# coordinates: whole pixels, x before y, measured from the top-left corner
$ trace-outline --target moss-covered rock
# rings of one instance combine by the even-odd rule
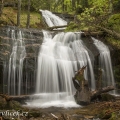
[[[15,101],[11,100],[13,101],[9,101],[6,107],[9,109],[13,109],[18,110],[22,108],[21,104],[19,102]]]
[[[0,109],[2,109],[6,108],[7,104],[6,100],[4,100],[6,99],[0,96]]]
[[[22,107],[20,103],[16,101],[10,100],[11,101],[5,100],[7,99],[1,96],[0,97],[0,107],[1,111],[3,109],[12,109],[17,110],[22,109]]]
[[[120,120],[120,112],[116,111],[118,112],[113,112],[110,119],[108,120]]]
[[[43,116],[42,115],[42,113],[38,111],[32,111],[30,112],[29,113],[29,117],[28,115],[29,118],[34,117],[35,118]]]
[[[101,94],[102,100],[103,101],[110,101],[115,100],[115,97],[114,96],[110,94],[104,93],[105,94]]]

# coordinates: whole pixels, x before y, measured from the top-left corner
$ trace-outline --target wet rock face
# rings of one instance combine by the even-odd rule
[[[7,27],[0,28],[0,74],[1,72],[0,76],[1,80],[0,85],[5,84],[6,86],[6,88],[2,86],[4,90],[5,93],[8,91],[4,89],[8,88],[7,87],[7,85],[2,81],[8,80],[8,72],[7,70],[9,67],[9,62],[10,56],[13,50],[13,42],[12,32],[10,31],[14,30],[15,34],[15,38],[17,38],[16,32],[17,33],[18,31],[22,31],[23,35],[22,34],[22,39],[24,43],[25,47],[26,54],[23,63],[23,82],[22,87],[24,88],[26,83],[27,85],[28,83],[27,88],[23,93],[31,93],[31,91],[34,91],[35,81],[37,65],[37,57],[39,52],[40,46],[42,43],[43,39],[43,35],[42,31],[31,29],[19,29],[15,27],[11,27],[7,26]],[[17,56],[16,60],[19,59],[19,56]],[[1,92],[3,92],[1,88],[0,91]],[[16,51],[19,52],[19,51],[20,50]],[[6,67],[7,69],[5,69]],[[27,78],[27,82],[26,80]],[[7,75],[4,75],[5,74]],[[25,92],[26,91],[28,92]]]
[[[24,41],[27,55],[25,56],[27,57],[31,57],[33,56],[31,56],[33,52],[35,56],[34,57],[37,56],[39,49],[40,46],[42,42],[43,38],[43,36],[42,31],[32,29],[26,30],[28,29],[20,29],[13,27],[3,27],[5,28],[1,28],[0,31],[0,49],[3,51],[0,51],[0,55],[3,55],[4,57],[7,56],[9,57],[9,55],[12,49],[11,47],[13,43],[12,42],[12,34],[8,31],[12,30],[16,30],[15,31],[17,34],[18,30],[21,30],[23,33],[23,38],[22,38]],[[1,60],[3,60],[3,57],[1,57],[0,56]]]
[[[35,92],[36,81],[37,65],[37,58],[39,53],[40,47],[43,41],[43,32],[35,29],[19,29],[15,27],[2,27],[4,28],[0,28],[0,92],[7,93],[8,85],[7,87],[8,75],[9,75],[8,73],[10,56],[13,50],[13,38],[11,33],[10,33],[13,29],[15,33],[15,38],[17,38],[17,35],[18,31],[22,31],[23,34],[22,39],[24,42],[25,50],[26,52],[25,57],[23,61],[22,78],[21,89],[22,87],[22,94],[30,94]],[[84,42],[87,47],[92,53],[94,55],[95,61],[95,65],[98,66],[98,62],[99,52],[95,46],[94,47],[93,42],[90,38],[86,38],[85,36]],[[14,89],[18,88],[19,87],[18,84],[19,81],[16,78],[16,83],[14,84],[15,88]],[[17,59],[17,63],[19,62],[19,57],[21,56],[17,56],[16,61]],[[53,37],[57,32],[52,32]],[[16,65],[16,68],[20,67],[19,66],[19,64]],[[9,89],[12,89],[12,85],[11,88]],[[19,71],[15,72],[18,73],[18,72]],[[18,74],[14,75],[17,76],[17,75]],[[13,79],[12,77],[11,81]],[[16,92],[18,92],[17,89]],[[94,63],[94,58],[93,61]]]

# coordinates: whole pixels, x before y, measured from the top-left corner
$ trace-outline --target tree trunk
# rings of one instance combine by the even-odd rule
[[[72,80],[73,80],[73,83],[75,87],[77,90],[75,95],[74,96],[77,103],[81,105],[86,105],[90,103],[91,101],[96,99],[103,93],[110,92],[108,91],[114,90],[114,86],[109,86],[102,88],[101,87],[101,79],[102,73],[100,69],[99,73],[100,72],[98,77],[97,86],[99,88],[93,91],[90,91],[90,87],[88,85],[88,81],[84,79],[84,71],[86,67],[87,66],[83,67],[75,74],[75,75]]]
[[[116,32],[103,27],[97,26],[99,28],[109,34],[116,38],[120,39],[120,34]]]
[[[65,9],[64,0],[62,0],[62,11],[64,12]]]
[[[111,0],[109,0],[109,13],[112,14],[113,10],[113,1]]]
[[[46,28],[49,30],[52,30],[53,32],[54,29],[67,27],[69,25],[64,25],[60,26],[55,26]]]
[[[0,17],[1,17],[4,6],[4,0],[1,0],[0,7]]]
[[[21,7],[21,0],[18,0],[18,7],[17,20],[17,25],[19,28],[20,24],[20,19]]]
[[[94,91],[91,92],[91,100],[95,98],[96,100],[97,96],[98,96],[102,94],[103,93],[105,93],[111,91],[115,89],[114,86],[109,86],[102,88],[98,90]]]
[[[73,78],[73,81],[75,88],[77,88],[77,91],[74,97],[75,97],[76,102],[79,104],[86,105],[90,103],[90,97],[91,95],[88,84],[88,81],[84,79],[84,71],[86,67],[85,65],[84,67],[83,67],[77,72]],[[76,87],[75,85],[75,80],[79,82],[76,82],[76,83],[80,83],[78,85],[76,84]]]
[[[76,6],[75,2],[77,1],[73,0],[72,1],[72,10],[75,10]]]
[[[77,0],[77,8],[80,4],[80,0]]]
[[[83,8],[89,7],[88,6],[88,0],[81,0],[82,9]]]
[[[30,12],[31,0],[28,0],[28,8],[27,21],[26,28],[29,28],[30,24]]]

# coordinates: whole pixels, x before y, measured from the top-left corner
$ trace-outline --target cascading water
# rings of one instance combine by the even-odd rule
[[[23,78],[22,76],[23,68],[23,61],[26,54],[26,52],[24,42],[22,37],[23,35],[22,31],[18,30],[20,31],[16,31],[13,29],[8,29],[8,36],[11,36],[12,44],[11,43],[12,47],[12,51],[9,59],[9,63],[8,68],[5,68],[4,66],[4,70],[7,69],[9,69],[5,71],[8,71],[8,78],[7,83],[6,83],[8,88],[7,93],[11,95],[19,95],[23,92],[22,91],[21,87]]]
[[[42,16],[44,17],[45,21],[49,27],[56,26],[68,25],[67,24],[67,22],[54,14],[53,15],[50,11],[46,10],[40,10],[41,13],[42,11]]]
[[[76,106],[73,96],[75,89],[72,82],[72,78],[77,70],[82,67],[86,65],[87,65],[87,69],[85,71],[84,76],[86,80],[89,80],[89,86],[90,84],[92,90],[96,89],[95,88],[95,81],[93,68],[94,66],[94,57],[90,50],[86,47],[81,39],[81,34],[80,32],[72,33],[74,32],[69,32],[65,33],[63,32],[56,34],[52,39],[52,35],[49,33],[51,32],[43,31],[44,39],[43,43],[42,43],[38,58],[37,80],[36,83],[36,95],[37,99],[28,102],[28,105],[32,106],[47,107],[53,106],[66,107],[71,107]],[[101,42],[100,41],[98,46],[97,42],[99,42],[93,38],[95,46],[96,46],[100,53],[100,66],[101,68],[106,70],[107,72],[104,71],[103,80],[108,80],[105,85],[114,85],[114,79],[111,65],[111,61],[109,49]],[[41,10],[42,14],[45,19],[45,20],[49,27],[54,26],[63,25],[67,24],[65,22],[61,22],[61,18],[57,17],[50,12]],[[109,78],[108,73],[111,74]],[[34,99],[34,97],[31,98]],[[106,58],[104,57],[107,56]]]
[[[112,85],[115,86],[115,82],[113,73],[112,68],[111,59],[110,55],[110,51],[108,47],[102,42],[92,37],[93,40],[95,45],[96,46],[100,53],[99,62],[99,66],[102,70],[103,85],[103,87]]]
[[[54,36],[50,32],[46,31],[43,31],[43,35],[44,39],[39,51],[38,60],[34,61],[38,61],[37,68],[37,75],[35,78],[35,74],[31,74],[31,72],[25,71],[24,79],[23,76],[23,62],[26,55],[26,51],[31,52],[35,51],[30,49],[25,49],[25,45],[23,37],[23,32],[20,30],[8,29],[7,34],[12,37],[11,38],[12,42],[11,44],[12,48],[9,60],[9,66],[5,60],[4,65],[4,71],[3,84],[7,85],[7,92],[6,90],[6,86],[2,89],[4,89],[4,93],[7,93],[11,95],[19,95],[24,93],[23,90],[27,93],[29,93],[26,88],[28,88],[30,84],[32,84],[36,82],[36,88],[35,93],[32,97],[31,95],[31,100],[27,101],[27,105],[33,107],[31,106],[40,107],[48,107],[52,106],[65,107],[78,107],[78,106],[75,101],[73,96],[76,90],[75,89],[72,82],[72,78],[77,70],[82,67],[87,65],[87,67],[85,71],[84,76],[86,80],[90,80],[88,82],[91,87],[91,91],[95,89],[94,67],[94,56],[90,50],[89,50],[81,39],[81,33],[79,32],[66,32],[68,33],[61,32],[57,34]],[[95,46],[96,46],[100,53],[100,58],[99,60],[100,66],[103,70],[103,84],[104,82],[103,86],[112,85],[110,84],[114,85],[114,80],[112,68],[111,63],[109,48],[102,43],[94,38],[92,38],[94,42]],[[48,26],[56,26],[65,25],[68,23],[57,16],[54,15],[50,12],[41,10],[42,13]],[[30,65],[26,59],[25,64]],[[7,79],[6,75],[7,73],[8,77]],[[24,85],[24,90],[23,87],[23,83]],[[28,44],[32,44],[34,43],[30,43]]]
[[[73,89],[72,80],[73,75],[74,77],[74,72],[78,70],[78,66],[79,68],[88,64],[90,70],[86,70],[85,75],[86,79],[88,79],[88,75],[87,72],[91,73],[90,74],[91,85],[93,89],[95,89],[95,85],[93,68],[92,64],[91,59],[87,50],[83,43],[80,39],[79,37],[80,33],[74,33],[70,32],[66,33],[61,33],[57,34],[52,40],[51,34],[45,31],[44,32],[44,41],[41,47],[40,52],[38,58],[38,68],[37,75],[36,92],[55,92],[66,91],[72,93]]]
[[[89,80],[91,81],[91,85],[93,89],[95,89],[95,85],[93,68],[92,61],[91,61],[93,57],[92,55],[85,46],[80,38],[80,33],[71,33],[73,32],[63,33],[63,32],[56,35],[55,35],[53,39],[52,36],[49,32],[45,31],[43,31],[44,36],[44,40],[39,53],[38,60],[37,80],[36,85],[36,91],[37,95],[35,96],[39,96],[39,100],[31,101],[33,102],[27,103],[31,106],[35,106],[46,107],[50,106],[69,107],[77,106],[74,100],[73,95],[75,93],[75,89],[72,82],[72,78],[74,75],[75,71],[76,71],[81,67],[88,65],[88,68],[85,73],[85,77],[90,79]],[[92,57],[89,56],[91,55]]]

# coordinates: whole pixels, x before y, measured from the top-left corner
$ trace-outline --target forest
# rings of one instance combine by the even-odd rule
[[[0,0],[0,118],[11,120],[12,118],[3,114],[2,112],[8,110],[13,113],[20,110],[21,115],[23,111],[28,112],[28,116],[18,116],[17,120],[22,119],[29,120],[41,120],[45,119],[54,120],[100,120],[119,120],[120,118],[120,46],[120,0]],[[45,15],[49,13],[50,10],[50,15],[54,14],[62,19],[67,24],[51,26],[47,25]],[[34,105],[41,99],[44,99],[38,105]],[[76,92],[72,91],[72,85],[74,85]],[[66,105],[75,106],[67,109]],[[74,95],[75,100],[71,99],[71,94]],[[55,102],[61,106],[54,106]],[[54,104],[49,107],[48,103],[52,104],[53,101]],[[85,60],[81,63],[81,57],[83,60],[85,56]],[[71,64],[64,61],[65,60],[69,60]],[[80,36],[79,43],[76,39]],[[57,99],[57,102],[52,100],[53,98]],[[73,52],[77,56],[73,57]],[[65,96],[69,97],[62,100]],[[44,109],[44,100],[46,104]],[[77,63],[73,63],[76,59]],[[85,74],[89,74],[86,78]],[[110,92],[114,90],[118,92]],[[49,41],[54,40],[54,43]],[[46,13],[42,14],[44,10]],[[54,21],[52,17],[50,19]],[[62,39],[64,43],[61,43]],[[81,49],[81,55],[79,53]],[[103,78],[106,81],[102,81]],[[58,59],[62,61],[61,63]]]

